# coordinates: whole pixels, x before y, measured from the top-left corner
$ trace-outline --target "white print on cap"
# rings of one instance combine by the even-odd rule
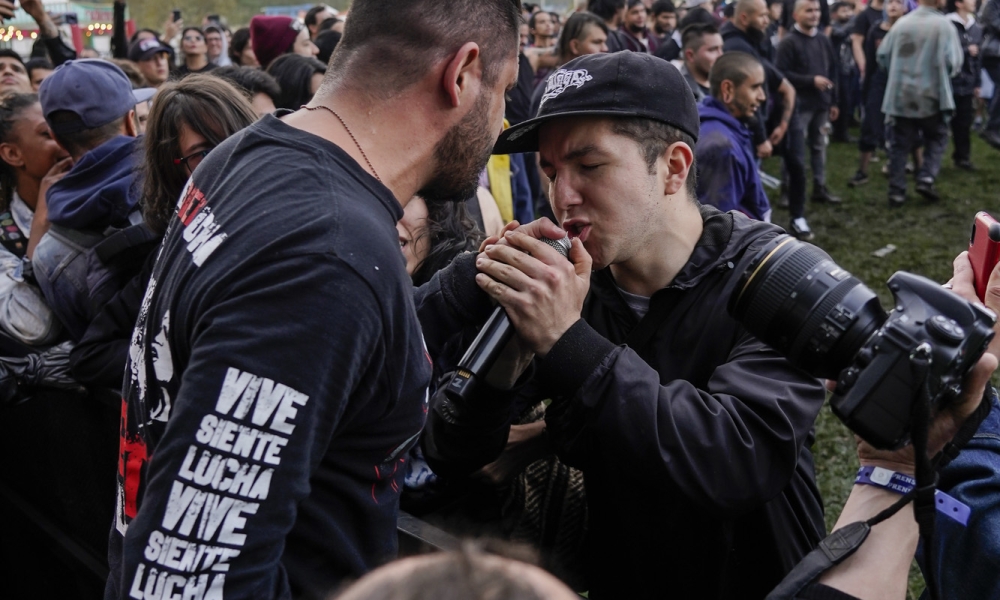
[[[586,69],[570,70],[561,69],[549,77],[544,93],[541,100],[540,106],[550,99],[557,97],[570,87],[580,88],[588,81],[593,79]]]

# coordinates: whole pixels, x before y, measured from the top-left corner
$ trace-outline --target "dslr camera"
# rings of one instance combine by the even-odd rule
[[[837,381],[830,403],[835,414],[853,431],[877,448],[892,449],[908,444],[913,402],[931,401],[931,411],[947,405],[959,395],[964,377],[982,355],[993,336],[994,314],[965,300],[930,280],[901,270],[887,281],[896,303],[887,315],[874,292],[837,264],[822,249],[782,234],[758,247],[750,247],[739,265],[742,273],[728,303],[728,311],[752,333],[811,375]],[[913,366],[917,357],[927,364],[926,377],[918,377]]]

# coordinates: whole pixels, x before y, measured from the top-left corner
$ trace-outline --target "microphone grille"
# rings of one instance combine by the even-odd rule
[[[542,241],[553,248],[563,256],[568,258],[568,254],[572,246],[568,236],[560,239],[553,239],[542,237],[541,240]]]

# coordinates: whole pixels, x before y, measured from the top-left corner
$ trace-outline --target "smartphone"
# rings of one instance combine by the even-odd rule
[[[172,19],[175,23],[176,22],[181,20],[181,10],[179,9],[174,9],[172,12]]]
[[[212,15],[208,15],[207,18],[208,22],[221,23],[221,19],[219,15],[218,14],[214,14]]]
[[[969,249],[969,258],[972,264],[974,277],[975,289],[978,297],[984,301],[987,284],[992,271],[1000,259],[1000,224],[984,210],[976,214],[971,234]]]

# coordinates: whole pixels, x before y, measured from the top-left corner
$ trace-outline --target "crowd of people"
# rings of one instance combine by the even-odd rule
[[[116,31],[111,57],[79,58],[38,0],[20,1],[41,32],[30,58],[0,49],[0,392],[5,461],[21,480],[16,490],[107,563],[105,598],[325,598],[361,578],[342,598],[557,598],[588,590],[592,598],[763,598],[827,535],[811,447],[814,423],[827,395],[823,384],[749,332],[724,309],[749,254],[785,233],[808,241],[807,201],[839,203],[826,169],[827,143],[851,143],[852,123],[860,124],[858,172],[844,185],[864,185],[880,152],[888,153],[889,206],[905,205],[909,171],[921,196],[939,199],[935,182],[950,138],[956,167],[971,170],[971,129],[1000,149],[1000,101],[983,104],[985,81],[1000,74],[1000,0],[973,1],[828,0],[590,0],[563,14],[515,0],[355,0],[347,13],[319,4],[298,18],[258,15],[236,30],[217,14],[194,27],[173,12],[158,30]],[[967,379],[961,399],[940,415],[928,447],[939,450],[971,414],[981,433],[942,474],[942,487],[974,511],[967,530],[942,529],[921,551],[946,598],[997,595],[995,508],[975,487],[994,485],[1000,404],[989,382],[1000,348],[996,340]],[[846,599],[901,592],[917,543],[916,525],[905,511],[876,527],[859,555],[792,591],[792,597]],[[453,552],[395,562],[399,508],[457,535],[494,537],[533,548],[533,567],[469,544]],[[465,352],[498,304],[515,333],[470,399],[449,394]],[[36,452],[23,442],[44,418],[74,434],[43,474],[22,468]],[[899,496],[889,487],[858,479],[836,528],[871,517]],[[787,228],[775,226],[759,165],[780,154],[782,198],[791,216]],[[860,444],[862,466],[913,475],[913,453],[879,451]],[[62,581],[33,578],[23,589],[39,594],[87,596],[92,590],[75,577]],[[949,288],[977,303],[967,257],[959,256]],[[2,558],[30,574],[45,571],[7,547]],[[985,304],[1000,309],[1000,267]],[[566,258],[538,238],[569,238]],[[12,18],[14,6],[0,0],[0,18]]]

